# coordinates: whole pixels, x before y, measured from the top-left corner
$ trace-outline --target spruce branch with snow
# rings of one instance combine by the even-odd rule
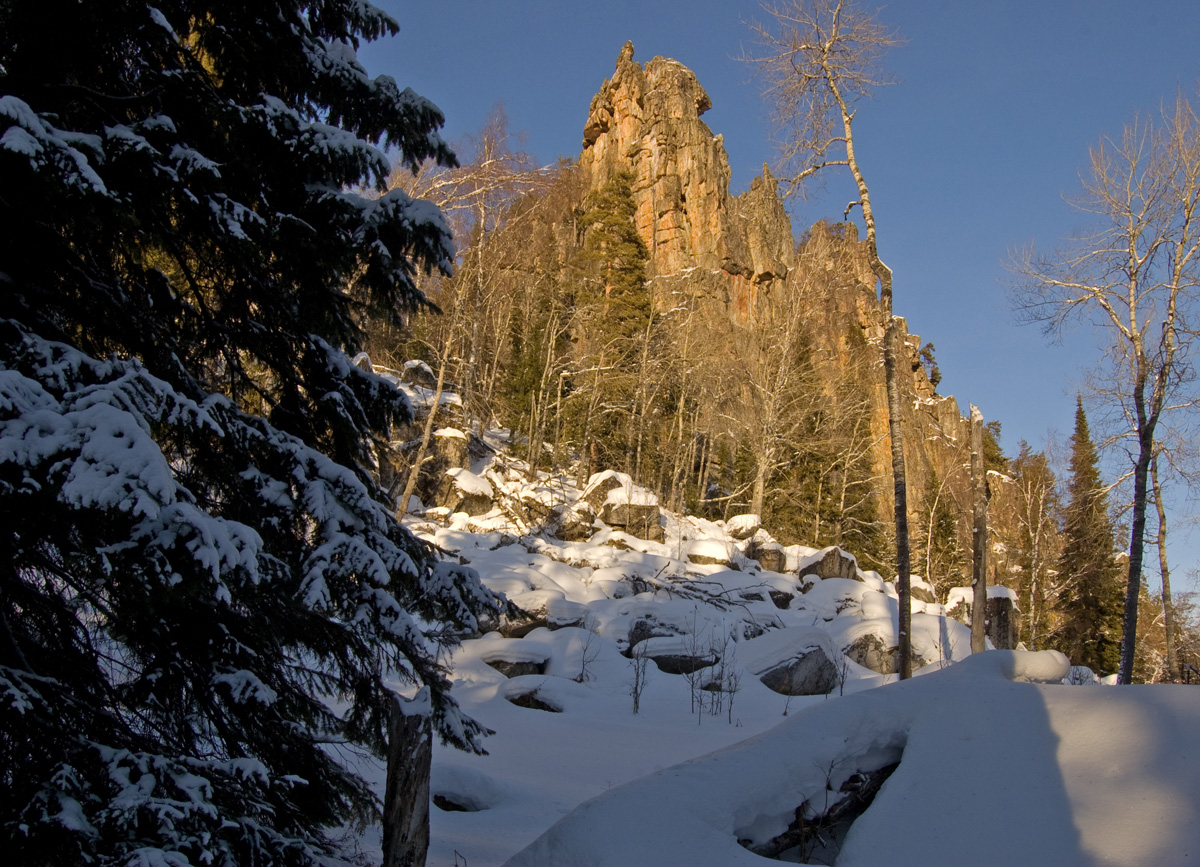
[[[355,753],[382,752],[393,701],[387,678],[429,688],[434,726],[447,741],[478,751],[482,732],[452,701],[438,653],[499,603],[471,570],[436,563],[429,549],[396,523],[373,474],[394,422],[409,418],[407,402],[389,383],[353,365],[366,314],[395,318],[426,303],[413,281],[420,269],[448,268],[453,246],[437,208],[394,190],[378,198],[346,191],[383,184],[390,169],[385,142],[411,167],[428,158],[452,165],[435,106],[386,77],[370,79],[354,55],[359,41],[397,32],[398,24],[368,4],[346,0],[249,6],[166,1],[154,7],[141,3],[0,5],[0,170],[5,178],[0,247],[0,538],[0,832],[8,855],[21,863],[341,863],[340,830],[373,817],[376,799],[351,766]],[[59,54],[49,63],[43,45],[52,36]]]

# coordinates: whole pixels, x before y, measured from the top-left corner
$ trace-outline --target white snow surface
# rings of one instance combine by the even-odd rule
[[[465,712],[496,733],[485,741],[489,756],[474,756],[435,745],[431,795],[466,811],[431,808],[430,866],[627,867],[764,865],[770,863],[738,842],[763,843],[784,830],[801,804],[831,802],[849,776],[900,761],[868,810],[854,823],[837,858],[837,865],[1173,865],[1200,856],[1200,774],[1195,773],[1200,693],[1184,686],[1064,686],[1070,663],[1060,654],[993,651],[971,656],[969,630],[937,604],[913,601],[912,638],[915,653],[927,663],[910,682],[865,669],[842,655],[855,639],[870,633],[894,647],[898,617],[896,588],[875,573],[858,571],[856,579],[801,580],[796,569],[821,551],[790,545],[787,573],[763,571],[724,524],[664,511],[665,541],[647,542],[603,526],[587,541],[567,543],[515,518],[514,503],[573,504],[583,493],[565,479],[524,477],[524,466],[499,453],[491,466],[473,468],[490,482],[498,507],[487,516],[410,517],[407,524],[532,614],[534,627],[519,639],[493,632],[466,641],[448,662],[455,696]],[[817,648],[832,657],[842,675],[830,696],[783,696],[763,686],[757,675]],[[635,659],[625,656],[635,635],[646,655],[692,656],[715,662],[693,677],[665,673],[649,662],[634,714]],[[726,552],[732,565],[698,565],[687,558],[703,550]],[[533,664],[544,672],[506,677],[490,663]],[[516,705],[529,696],[549,710]],[[374,781],[382,794],[383,768],[376,768]]]
[[[870,807],[855,823],[837,859],[837,865],[1092,865],[1181,864],[1200,849],[1194,808],[1200,795],[1200,775],[1193,773],[1197,750],[1187,733],[1200,709],[1200,692],[1181,687],[1079,688],[1038,682],[1065,676],[1068,662],[1055,652],[989,651],[936,674],[809,707],[766,733],[710,755],[663,770],[583,804],[506,864],[510,867],[685,864],[695,867],[733,867],[769,863],[737,843],[739,838],[764,840],[784,830],[801,801],[824,797],[828,773],[836,789],[855,769],[872,769],[899,759],[899,766]]]

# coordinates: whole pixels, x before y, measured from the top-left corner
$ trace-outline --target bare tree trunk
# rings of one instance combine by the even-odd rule
[[[426,709],[419,707],[420,698],[410,702],[396,696],[389,722],[388,764],[383,812],[383,867],[425,867],[430,838],[429,821],[430,777],[432,746],[430,717]]]
[[[1033,536],[1030,573],[1030,601],[1029,626],[1030,644],[1029,649],[1036,651],[1038,646],[1040,619],[1043,615],[1039,603],[1043,590],[1040,577],[1042,526],[1044,506],[1044,490],[1039,499],[1038,510],[1036,514],[1037,524],[1037,529]]]
[[[1151,478],[1153,490],[1153,496],[1158,518],[1158,529],[1157,544],[1162,585],[1162,601],[1164,613],[1164,628],[1166,648],[1166,663],[1171,682],[1178,682],[1180,675],[1175,645],[1175,618],[1170,585],[1169,566],[1166,550],[1167,540],[1167,521],[1158,474],[1157,454],[1151,461]]]
[[[987,585],[986,579],[987,523],[987,507],[986,484],[982,452],[983,417],[979,409],[972,404],[970,408],[971,432],[970,436],[971,450],[971,468],[973,495],[973,573],[972,581],[973,595],[971,633],[971,653],[982,653],[986,648]]]
[[[398,520],[407,514],[410,500],[417,485],[421,469],[426,457],[433,430],[436,417],[444,387],[445,373],[450,353],[450,342],[448,341],[444,349],[440,360],[434,396],[429,409],[417,453],[409,471],[397,511]]]
[[[1146,415],[1141,390],[1134,396],[1139,420],[1138,430],[1139,452],[1134,471],[1134,491],[1127,579],[1125,595],[1120,664],[1118,675],[1118,684],[1132,684],[1136,645],[1138,610],[1138,600],[1141,588],[1144,553],[1144,537],[1146,526],[1147,487],[1151,459],[1154,449],[1154,423],[1144,421]]]
[[[888,320],[884,350],[885,374],[888,401],[894,497],[894,517],[896,530],[898,611],[898,637],[899,675],[902,680],[912,677],[910,551],[907,512],[906,477],[900,417],[901,410],[896,365],[895,345],[899,339],[895,318],[890,315],[890,272],[888,272],[889,295],[886,310]]]
[[[880,300],[886,322],[884,355],[894,489],[894,506],[897,554],[897,585],[899,608],[898,650],[900,679],[908,679],[912,675],[910,551],[907,509],[906,475],[897,366],[899,331],[893,308],[892,270],[880,260],[877,246],[875,222],[866,183],[856,159],[851,129],[853,117],[838,88],[831,84],[832,91],[842,115],[847,163],[858,189],[859,201],[847,207],[847,213],[854,204],[861,206],[867,235],[867,249],[872,271],[880,285]]]

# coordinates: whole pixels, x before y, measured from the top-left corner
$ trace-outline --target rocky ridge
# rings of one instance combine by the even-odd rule
[[[657,57],[643,65],[633,60],[634,46],[627,41],[618,58],[615,71],[591,101],[579,164],[587,184],[594,190],[622,171],[632,172],[637,228],[649,250],[651,278],[659,281],[686,275],[685,285],[718,299],[736,318],[752,319],[760,294],[784,279],[796,260],[791,225],[777,194],[776,184],[767,167],[741,196],[730,196],[730,166],[721,135],[715,135],[700,118],[712,103],[690,69],[672,59]]]
[[[884,324],[865,247],[853,224],[815,224],[798,246],[774,179],[766,166],[745,192],[731,196],[729,160],[721,138],[700,119],[712,102],[692,71],[676,60],[656,56],[643,65],[634,60],[634,45],[625,43],[612,74],[591,101],[578,163],[587,187],[597,189],[620,171],[632,172],[637,228],[650,253],[650,278],[658,305],[665,310],[682,296],[693,300],[704,318],[724,322],[711,330],[750,328],[772,320],[786,293],[800,293],[805,299],[810,327],[829,382],[834,380],[866,352],[877,375],[870,391],[873,461],[879,472],[880,520],[891,523],[891,486],[886,400],[881,363]],[[920,360],[922,341],[901,322],[901,335],[910,373],[902,383],[910,509],[920,498],[933,473],[946,483],[956,505],[968,512],[970,499],[963,470],[970,426],[954,397],[939,395]]]

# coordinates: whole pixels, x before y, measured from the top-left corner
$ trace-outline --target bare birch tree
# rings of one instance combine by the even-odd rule
[[[1125,127],[1119,139],[1105,139],[1092,149],[1081,195],[1071,203],[1096,221],[1093,232],[1077,237],[1059,252],[1038,256],[1031,247],[1014,257],[1012,266],[1018,277],[1016,300],[1024,316],[1054,332],[1077,320],[1102,327],[1108,344],[1099,379],[1121,386],[1113,395],[1128,419],[1133,488],[1130,541],[1118,682],[1131,683],[1135,655],[1139,594],[1143,567],[1150,470],[1163,413],[1173,403],[1180,404],[1179,385],[1188,376],[1195,332],[1194,311],[1200,286],[1200,143],[1197,116],[1185,99],[1178,98],[1172,111],[1163,110],[1158,121],[1137,119]]]
[[[867,13],[848,0],[786,0],[764,6],[774,25],[752,24],[762,52],[743,58],[756,66],[783,142],[784,173],[791,193],[798,192],[806,181],[829,169],[847,168],[856,183],[858,198],[846,207],[847,215],[855,205],[862,209],[870,267],[879,285],[879,298],[885,323],[884,354],[894,489],[897,584],[899,595],[898,653],[901,679],[911,677],[911,610],[905,461],[900,423],[900,401],[897,367],[898,327],[893,313],[892,272],[879,257],[874,214],[867,185],[854,150],[853,127],[858,101],[889,81],[879,73],[879,63],[885,50],[901,42],[897,35],[878,21],[875,13]]]

